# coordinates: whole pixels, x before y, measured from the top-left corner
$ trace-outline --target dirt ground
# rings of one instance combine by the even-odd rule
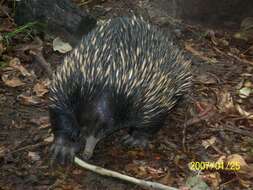
[[[190,93],[172,112],[166,125],[150,144],[148,150],[132,149],[123,146],[120,142],[121,132],[107,139],[99,144],[90,163],[142,179],[154,181],[182,189],[187,190],[186,183],[193,176],[199,176],[202,182],[207,184],[211,189],[234,190],[253,189],[253,41],[238,40],[232,36],[239,30],[223,27],[188,24],[170,20],[166,22],[158,18],[151,19],[152,22],[160,27],[173,38],[174,42],[180,45],[192,62],[193,81],[194,85]],[[103,177],[76,166],[65,168],[58,166],[50,166],[49,148],[52,141],[52,136],[47,112],[49,79],[28,51],[21,51],[17,49],[31,43],[36,35],[30,31],[25,31],[14,35],[8,43],[0,40],[0,181],[0,189],[9,190],[35,189],[40,190],[53,189],[76,190],[80,189],[91,190],[139,190],[143,188],[119,180]],[[88,8],[98,18],[105,18],[124,14],[130,7],[120,1],[106,1],[102,4],[91,4]],[[44,47],[43,52],[44,56],[54,68],[61,63],[64,54],[52,50],[52,38],[46,36],[43,40]],[[7,8],[0,16],[0,38],[16,29],[11,16],[12,10]],[[224,163],[224,168],[198,168],[197,162]],[[195,164],[188,164],[195,160]]]

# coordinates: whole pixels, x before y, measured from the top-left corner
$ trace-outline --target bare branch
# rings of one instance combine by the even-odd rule
[[[143,180],[132,177],[113,171],[97,166],[89,164],[80,159],[76,157],[75,158],[74,160],[76,164],[86,169],[102,175],[116,178],[130,182],[140,186],[144,188],[158,190],[179,190],[179,189],[172,187],[167,186],[159,183],[148,181]]]

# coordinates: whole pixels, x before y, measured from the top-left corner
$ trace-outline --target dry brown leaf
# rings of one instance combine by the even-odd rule
[[[43,82],[38,83],[34,86],[33,90],[36,94],[38,97],[42,97],[46,94],[47,94],[49,90],[48,91],[48,87],[46,83],[44,82],[46,81],[41,81]]]
[[[214,145],[217,140],[216,137],[211,137],[211,138],[206,140],[202,140],[202,147],[203,145],[206,150],[209,146],[210,146]]]
[[[61,53],[66,53],[72,50],[72,46],[68,43],[67,42],[63,42],[61,38],[58,37],[54,39],[53,42],[53,50],[55,51],[59,51]]]
[[[51,125],[50,124],[49,117],[48,116],[44,116],[39,118],[34,118],[29,121],[39,126],[40,129],[47,128]]]
[[[253,119],[253,113],[245,111],[244,108],[243,110],[239,104],[237,104],[235,105],[236,109],[240,114],[241,115],[244,117],[248,118],[249,119]]]
[[[40,98],[39,98],[35,96],[29,96],[22,94],[17,97],[19,101],[21,101],[22,104],[27,105],[37,105],[43,102],[42,101]]]
[[[20,71],[23,76],[31,76],[31,73],[28,72],[24,66],[23,67],[19,59],[17,58],[12,58],[14,59],[10,60],[9,65],[10,66],[13,68],[18,69],[16,70]]]
[[[2,80],[5,84],[6,85],[10,87],[14,87],[13,88],[25,85],[25,83],[20,80],[20,79],[16,77],[11,77],[13,78],[9,79],[8,75],[3,75],[2,78]]]
[[[29,121],[32,123],[34,123],[38,125],[41,125],[49,122],[49,117],[47,116],[43,116],[39,118],[34,118]]]
[[[234,47],[231,47],[229,48],[231,53],[236,55],[240,54],[240,50]]]
[[[218,162],[225,162],[226,160],[226,156],[222,155],[224,156],[219,157],[217,161]]]
[[[245,99],[243,98],[248,98],[249,97],[252,92],[253,94],[253,89],[249,87],[245,87],[241,88],[238,92],[239,97]]]
[[[177,180],[168,172],[167,174],[160,179],[159,178],[159,183],[161,183],[169,186],[173,185],[173,183]]]
[[[139,172],[139,166],[137,164],[131,163],[129,165],[128,163],[125,167],[125,170],[128,172],[133,172],[134,174],[138,174]],[[145,173],[146,175],[146,170]]]
[[[253,179],[253,166],[252,164],[250,165],[247,164],[243,157],[238,154],[234,154],[227,157],[227,162],[230,163],[239,163],[240,169],[239,171],[238,169],[238,175],[243,179]]]
[[[219,97],[219,99],[218,106],[220,111],[223,112],[230,113],[235,111],[235,107],[233,99],[230,93],[225,89],[222,91],[221,92],[218,97]]]
[[[240,178],[239,179],[240,185],[248,189],[251,187],[252,187],[252,180],[244,180]],[[250,190],[252,190],[251,188]]]
[[[164,174],[164,170],[163,170],[160,168],[157,169],[149,166],[147,166],[146,169],[147,170],[149,174],[156,175]]]
[[[220,39],[219,42],[224,46],[229,46],[229,42],[225,39]]]
[[[203,54],[203,53],[193,48],[191,44],[185,43],[185,49],[190,52],[194,55],[203,60],[207,62],[213,63],[217,63],[217,60],[214,58],[210,58],[204,55]]]
[[[223,156],[218,159],[217,162],[223,162],[225,163],[225,167],[227,167],[233,171],[237,173],[237,175],[243,179],[244,180],[253,179],[253,164],[247,164],[245,160],[241,155],[237,154],[233,154],[228,156]]]
[[[33,161],[37,161],[41,159],[38,153],[36,152],[30,152],[30,150],[28,153],[28,157]]]
[[[238,154],[231,154],[233,155],[229,155],[227,158],[227,162],[239,162],[241,167],[243,167],[247,166],[247,164],[245,160],[244,161],[243,157]]]
[[[52,135],[44,139],[44,142],[49,142],[49,143],[53,142],[54,138],[54,136]]]
[[[131,163],[125,166],[125,170],[128,172],[132,172],[131,173],[140,177],[148,176],[148,175],[152,174],[152,173],[151,169],[148,169],[145,165],[141,165],[133,163]]]
[[[1,145],[0,148],[0,157],[5,154],[6,150],[6,147]]]

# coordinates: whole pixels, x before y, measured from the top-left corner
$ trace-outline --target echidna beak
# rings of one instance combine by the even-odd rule
[[[92,157],[93,153],[97,143],[99,140],[100,139],[93,137],[95,136],[88,136],[90,137],[86,138],[86,141],[85,148],[82,155],[83,157],[83,159],[88,160]]]

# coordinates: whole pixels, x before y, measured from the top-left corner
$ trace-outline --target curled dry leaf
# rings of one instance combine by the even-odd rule
[[[26,84],[19,79],[20,78],[14,77],[13,77],[9,79],[8,75],[3,75],[2,78],[2,82],[3,80],[4,84],[10,87],[14,87],[13,88],[25,85]]]
[[[235,171],[237,175],[243,179],[253,179],[253,165],[251,164],[247,164],[245,160],[241,155],[237,154],[233,154],[226,157],[227,156],[222,156],[216,161],[219,162],[224,162],[226,167],[227,165],[229,168],[240,169]]]
[[[238,84],[239,89],[238,87],[237,90],[238,88],[238,95],[242,98],[247,98],[249,97],[252,92],[253,94],[253,85],[251,81],[247,80],[245,81],[243,81]]]
[[[253,89],[252,89],[248,87],[244,87],[240,89],[239,92],[239,96],[242,98],[248,98],[251,93],[253,93]]]
[[[48,83],[45,81],[43,81],[38,83],[34,86],[33,90],[36,94],[36,96],[41,97],[42,97],[46,94],[48,93]]]
[[[72,50],[72,48],[70,44],[62,41],[61,38],[58,37],[54,39],[53,42],[53,50],[55,51],[59,51],[61,53],[66,53]]]
[[[10,59],[9,66],[16,69],[21,72],[22,75],[25,76],[31,76],[31,72],[30,74],[24,66],[23,67],[19,59],[17,58],[13,58],[11,61]]]
[[[227,158],[227,162],[236,162],[240,163],[240,167],[244,167],[248,165],[247,164],[246,162],[241,155],[237,154],[231,154],[233,155],[229,155]]]
[[[233,154],[227,157],[227,162],[230,163],[238,163],[240,167],[241,168],[237,171],[239,176],[243,178],[241,179],[253,179],[253,165],[248,165],[242,156],[238,154]]]
[[[209,146],[210,146],[214,145],[217,140],[216,137],[211,137],[210,139],[204,140],[202,142],[202,147],[203,145],[206,150]]]
[[[239,104],[235,104],[237,105],[235,106],[237,111],[241,114],[239,115],[243,115],[241,116],[248,118],[249,119],[253,119],[253,113],[249,112],[248,112],[243,109],[242,108]]]

